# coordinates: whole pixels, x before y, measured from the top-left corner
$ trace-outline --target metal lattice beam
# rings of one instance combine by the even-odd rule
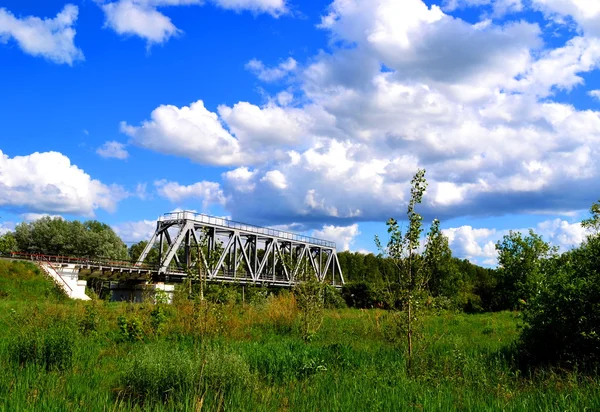
[[[186,276],[187,270],[200,265],[206,270],[208,279],[227,282],[256,283],[283,286],[293,286],[299,273],[304,268],[311,267],[317,280],[340,286],[345,283],[337,256],[335,243],[323,240],[272,229],[254,226],[205,215],[188,212],[169,213],[158,220],[156,230],[136,264],[143,265],[153,247],[159,247],[158,275],[177,277]],[[196,256],[192,258],[193,250],[197,250]],[[163,244],[166,240],[166,251]]]

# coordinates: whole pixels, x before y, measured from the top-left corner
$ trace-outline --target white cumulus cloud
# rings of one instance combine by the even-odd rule
[[[221,8],[233,10],[238,12],[247,10],[256,13],[268,13],[274,17],[278,17],[288,12],[288,9],[286,4],[286,0],[212,0],[212,2]]]
[[[189,106],[180,108],[169,105],[163,105],[154,110],[151,114],[151,120],[142,122],[141,126],[135,127],[123,122],[120,129],[132,138],[133,143],[142,147],[173,155],[188,157],[200,163],[218,165],[233,165],[242,163],[243,155],[240,149],[238,140],[225,130],[216,114],[206,109],[202,101],[197,101]]]
[[[0,43],[6,43],[13,39],[25,53],[35,56],[41,56],[55,63],[72,65],[74,62],[85,59],[83,53],[74,43],[76,32],[74,27],[78,17],[78,7],[69,3],[53,18],[41,18],[33,16],[17,17],[4,8],[0,8]]]
[[[295,65],[291,82],[261,105],[245,101],[223,104],[213,113],[199,101],[187,107],[160,106],[138,127],[123,124],[123,131],[131,136],[134,144],[163,153],[189,158],[201,164],[231,167],[222,174],[222,189],[228,212],[237,219],[266,224],[286,225],[297,221],[311,228],[343,221],[380,221],[403,214],[410,191],[410,180],[418,168],[426,168],[429,187],[420,210],[426,217],[444,220],[452,217],[530,213],[561,213],[586,208],[594,200],[590,194],[600,191],[600,111],[582,110],[560,99],[557,90],[568,92],[582,86],[587,75],[599,69],[600,49],[597,38],[575,32],[558,46],[546,43],[548,22],[527,22],[522,15],[507,14],[507,21],[485,20],[475,23],[465,21],[421,0],[334,0],[319,26],[330,36],[330,48]],[[489,260],[494,253],[480,244],[481,252],[471,243],[470,254]],[[480,2],[489,9],[491,2]]]
[[[337,250],[341,251],[345,251],[349,250],[355,239],[360,233],[358,224],[354,224],[349,226],[340,226],[326,225],[320,230],[315,230],[312,232],[312,236],[318,238],[335,242]]]
[[[105,27],[110,28],[120,35],[133,35],[146,40],[148,45],[164,43],[170,39],[183,33],[181,29],[177,28],[170,18],[163,13],[162,9],[167,7],[182,6],[202,5],[206,2],[202,0],[120,0],[108,2],[97,0],[105,15]],[[277,18],[288,11],[284,0],[211,0],[215,5],[222,8],[238,11],[248,10],[257,13],[267,13]]]
[[[250,60],[246,65],[246,68],[256,75],[261,80],[268,82],[279,80],[287,76],[289,73],[294,71],[297,67],[297,61],[290,57],[277,66],[272,68],[266,67],[262,61],[255,59]]]
[[[129,153],[125,148],[125,144],[115,141],[107,141],[100,147],[95,152],[100,156],[106,158],[114,158],[122,160],[129,158]]]
[[[16,156],[11,158],[0,151],[0,207],[32,213],[64,213],[88,216],[93,216],[96,209],[114,210],[117,203],[127,195],[123,188],[114,185],[108,186],[92,178],[77,166],[72,164],[69,158],[60,153],[54,152],[36,153],[26,156]]]
[[[179,183],[160,180],[155,183],[158,193],[172,202],[178,202],[189,198],[202,200],[203,208],[205,208],[212,204],[225,205],[226,199],[221,187],[218,183],[205,181],[199,182],[189,185],[180,185]]]
[[[125,222],[113,225],[111,226],[115,232],[123,241],[128,243],[133,242],[138,242],[144,240],[149,241],[156,229],[156,221],[148,220],[141,220],[143,221]]]
[[[590,90],[588,93],[589,96],[594,98],[598,100],[600,100],[600,90]]]

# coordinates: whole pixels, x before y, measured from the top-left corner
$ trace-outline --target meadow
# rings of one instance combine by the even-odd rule
[[[377,309],[327,309],[320,331],[308,342],[302,339],[294,296],[289,292],[271,296],[261,290],[248,298],[248,302],[216,303],[193,301],[177,296],[173,305],[114,303],[101,301],[77,302],[65,299],[52,283],[30,264],[0,261],[0,410],[14,411],[121,410],[190,410],[306,411],[325,410],[356,411],[396,411],[409,410],[438,411],[560,411],[600,410],[600,379],[597,374],[547,369],[524,371],[517,366],[514,349],[521,321],[518,311],[469,315],[455,312],[430,310],[424,314],[422,335],[416,338],[416,350],[411,368],[407,371],[404,342],[395,325],[393,313]]]

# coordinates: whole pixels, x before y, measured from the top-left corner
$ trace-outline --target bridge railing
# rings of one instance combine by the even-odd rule
[[[9,256],[14,259],[24,260],[39,261],[51,263],[84,265],[92,265],[116,267],[137,269],[154,270],[158,268],[158,265],[140,264],[134,261],[95,258],[75,257],[59,255],[34,254],[19,252],[12,252]]]
[[[308,243],[329,248],[336,248],[335,242],[297,234],[290,232],[269,228],[252,225],[203,214],[186,211],[167,213],[160,217],[158,221],[179,220],[192,220],[229,229],[233,229],[285,239],[299,242]]]

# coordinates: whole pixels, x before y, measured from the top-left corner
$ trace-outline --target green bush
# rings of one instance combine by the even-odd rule
[[[153,309],[150,314],[150,322],[152,329],[153,333],[156,335],[160,333],[162,328],[168,318],[164,309],[161,305],[156,305]]]
[[[84,313],[79,323],[80,331],[85,335],[96,332],[100,323],[100,319],[98,309],[98,303],[95,299],[91,302],[86,304],[84,309]]]
[[[143,329],[141,320],[137,316],[127,317],[121,314],[117,319],[118,326],[119,332],[119,336],[122,341],[126,341],[133,342],[142,340],[146,337]]]
[[[342,296],[340,290],[330,285],[326,285],[323,290],[323,295],[325,308],[330,309],[339,309],[347,307],[346,302]]]
[[[522,361],[529,365],[545,364],[592,369],[600,364],[600,237],[589,238],[580,248],[564,254],[560,257],[549,260],[545,265],[546,279],[539,294],[529,302],[524,303],[524,319],[526,324],[521,337],[521,349]]]

